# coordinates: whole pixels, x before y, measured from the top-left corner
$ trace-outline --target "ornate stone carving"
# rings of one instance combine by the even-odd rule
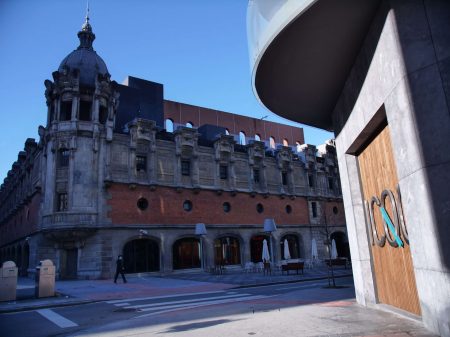
[[[176,155],[179,156],[183,155],[197,157],[198,153],[198,138],[199,134],[195,129],[186,127],[180,127],[175,131]]]

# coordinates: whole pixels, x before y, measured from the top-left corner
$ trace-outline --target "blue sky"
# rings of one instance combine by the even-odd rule
[[[247,0],[144,0],[140,1],[90,0],[91,24],[96,37],[93,47],[104,60],[113,79],[121,83],[126,76],[130,75],[164,84],[164,98],[258,118],[269,114],[268,120],[298,126],[302,125],[283,119],[268,111],[258,103],[252,92],[246,30]],[[0,135],[0,183],[7,174],[27,138],[38,138],[38,126],[46,123],[46,108],[43,83],[45,79],[50,79],[64,57],[78,46],[77,34],[84,20],[86,2],[70,0],[0,0],[0,124],[2,128]],[[306,143],[320,144],[334,136],[330,133],[314,128],[304,126]]]

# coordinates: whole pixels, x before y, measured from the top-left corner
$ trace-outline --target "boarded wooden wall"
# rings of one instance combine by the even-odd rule
[[[413,267],[409,245],[405,243],[404,247],[391,247],[387,241],[383,248],[376,245],[372,245],[372,255],[376,279],[377,293],[379,302],[391,305],[418,315],[420,315],[420,310]],[[395,193],[398,182],[391,144],[389,127],[387,124],[375,137],[358,155],[358,159],[363,190],[365,200],[370,201],[373,196],[380,197],[383,190],[388,189]],[[384,233],[381,213],[379,207],[374,206],[374,217],[377,230],[380,235]],[[390,203],[386,199],[386,210],[392,219],[393,215]]]

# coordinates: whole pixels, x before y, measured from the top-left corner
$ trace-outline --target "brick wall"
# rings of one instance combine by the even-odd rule
[[[35,194],[27,204],[21,206],[13,216],[12,216],[4,223],[0,225],[0,246],[13,241],[23,238],[37,230],[39,210],[40,205],[41,201],[41,194],[37,193],[39,194]]]
[[[184,189],[179,192],[174,188],[158,186],[153,192],[146,186],[136,186],[133,190],[126,184],[112,184],[108,190],[110,197],[107,204],[111,207],[108,216],[114,225],[135,224],[163,224],[167,225],[178,224],[193,224],[201,222],[208,224],[262,224],[265,218],[274,218],[276,223],[288,225],[309,224],[306,198],[298,197],[293,200],[286,198],[282,199],[278,196],[271,196],[265,197],[257,194],[253,197],[247,193],[237,193],[233,197],[230,192],[224,192],[220,195],[214,191],[200,190],[197,194],[192,190]],[[137,206],[138,198],[147,198],[149,207],[145,210],[140,210]],[[188,212],[183,209],[184,200],[190,200],[193,205],[192,211]],[[228,202],[232,208],[228,213],[224,212],[223,202]],[[262,204],[265,210],[259,214],[256,209],[258,203]],[[291,214],[286,212],[286,205],[291,205]]]
[[[210,124],[224,127],[228,129],[231,134],[238,135],[241,130],[248,137],[254,138],[255,134],[259,134],[262,141],[268,141],[271,136],[275,138],[276,143],[282,143],[283,139],[286,138],[290,146],[295,146],[296,142],[304,144],[304,136],[302,128],[295,127],[258,119],[206,108],[165,100],[164,103],[164,119],[171,119],[175,123],[186,125],[187,122],[191,122],[196,127],[206,124]]]

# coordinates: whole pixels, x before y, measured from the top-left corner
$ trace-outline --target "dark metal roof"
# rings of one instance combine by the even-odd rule
[[[72,52],[67,56],[63,60],[60,65],[58,71],[61,72],[63,71],[65,66],[72,70],[73,69],[78,69],[80,78],[80,85],[83,86],[95,87],[95,80],[98,74],[104,75],[109,74],[107,67],[105,63],[101,57],[93,50],[87,49],[77,49]]]
[[[259,63],[255,65],[253,85],[258,96],[264,105],[273,112],[288,119],[331,131],[333,130],[331,115],[347,78],[380,3],[380,0],[342,0],[338,1],[320,0],[292,21],[272,40],[261,56]]]

